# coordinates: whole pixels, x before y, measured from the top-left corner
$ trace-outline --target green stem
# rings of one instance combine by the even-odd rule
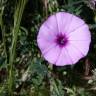
[[[2,34],[2,39],[4,48],[3,52],[6,58],[5,65],[7,62],[7,53],[6,46],[5,33],[5,27],[3,23],[3,17],[2,19],[5,6],[4,8],[4,6],[1,8],[0,19],[0,23]]]
[[[27,2],[27,0],[19,0],[18,3],[17,8],[16,6],[16,10],[14,16],[14,26],[12,31],[13,35],[12,40],[12,45],[10,49],[10,53],[9,62],[9,75],[8,82],[9,96],[13,96],[13,89],[14,82],[14,78],[13,74],[14,76],[13,71],[13,64],[15,60],[16,50],[16,45],[18,37],[18,35],[20,24],[22,17],[23,12],[26,4]]]

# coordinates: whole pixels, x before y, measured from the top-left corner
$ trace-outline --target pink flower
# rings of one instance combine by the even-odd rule
[[[44,22],[40,28],[38,35],[37,40],[38,45],[45,59],[50,63],[58,66],[62,66],[67,65],[74,64],[80,60],[82,58],[87,55],[89,48],[90,43],[91,41],[91,37],[90,32],[88,27],[83,20],[76,16],[75,16],[72,14],[64,12],[59,12],[51,16]]]

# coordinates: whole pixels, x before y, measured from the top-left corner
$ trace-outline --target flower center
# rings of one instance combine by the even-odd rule
[[[65,35],[58,35],[56,41],[56,42],[60,47],[64,47],[67,43],[68,41]]]

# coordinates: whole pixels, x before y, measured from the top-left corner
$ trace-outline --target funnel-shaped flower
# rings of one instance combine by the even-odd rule
[[[88,27],[83,20],[78,17],[73,15],[69,13],[63,12],[59,12],[49,17],[42,25],[40,29],[38,34],[37,41],[39,47],[45,59],[50,63],[58,66],[62,66],[67,65],[74,64],[80,60],[82,58],[87,55],[89,48],[90,43],[91,41],[91,37],[90,32]]]

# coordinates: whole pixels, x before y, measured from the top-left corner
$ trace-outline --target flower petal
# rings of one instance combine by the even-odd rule
[[[66,48],[63,48],[61,51],[60,55],[56,63],[57,66],[63,66],[67,64],[67,65],[72,64],[72,60],[67,51]]]
[[[90,43],[90,40],[86,41],[70,41],[70,42],[73,46],[77,48],[77,50],[81,52],[84,56],[86,56],[88,52]]]
[[[58,33],[58,28],[57,24],[56,17],[57,16],[53,15],[51,16],[45,21],[43,25],[45,25],[50,31],[50,32],[55,34],[56,36]]]
[[[43,24],[40,28],[37,39],[43,38],[49,41],[53,41],[56,36],[54,34],[56,33],[54,32],[47,27]]]
[[[49,62],[53,64],[55,64],[57,60],[61,50],[59,46],[55,46],[52,48],[44,54],[43,55],[45,59]]]
[[[75,47],[71,44],[67,45],[69,46],[66,46],[67,51],[72,61],[71,65],[72,64],[73,64],[77,63],[80,59],[84,57],[84,55],[80,52],[82,51],[80,51]]]
[[[67,31],[69,27],[69,25],[73,15],[68,13],[62,12],[60,12],[56,14],[57,23],[58,25],[59,33],[66,34]]]
[[[50,46],[54,46],[54,43],[51,41],[49,41],[43,38],[39,38],[38,41],[37,39],[38,45],[41,51],[43,51],[47,50]]]
[[[90,40],[91,37],[88,26],[86,25],[83,26],[79,28],[67,35],[67,37],[69,41],[72,40],[80,40],[78,41],[86,40]]]
[[[73,16],[71,21],[70,24],[69,28],[67,29],[67,33],[68,33],[72,32],[76,30],[80,27],[80,29],[83,25],[84,27],[85,22],[83,20],[76,16]]]

